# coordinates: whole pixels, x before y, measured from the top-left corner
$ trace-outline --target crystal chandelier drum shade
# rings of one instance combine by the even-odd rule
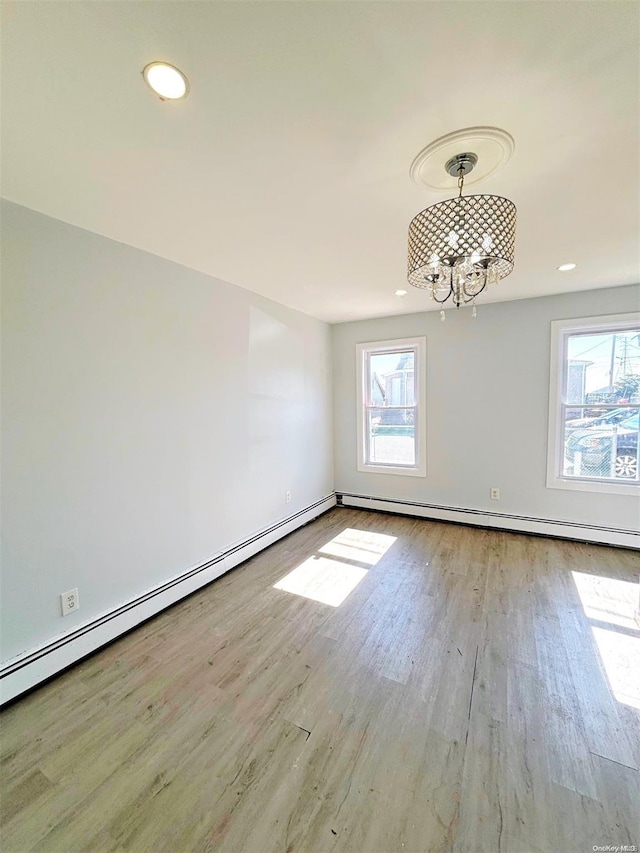
[[[429,290],[436,302],[443,303],[451,297],[456,306],[470,302],[481,293],[488,284],[493,284],[512,273],[514,262],[516,207],[509,199],[492,195],[472,195],[449,199],[432,205],[417,215],[410,223],[408,245],[408,282],[415,287]]]

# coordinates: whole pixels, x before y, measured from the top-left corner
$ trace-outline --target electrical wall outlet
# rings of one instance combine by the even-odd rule
[[[493,500],[500,500],[500,489],[496,487],[492,487],[490,490],[490,498]]]
[[[79,598],[78,589],[75,588],[60,595],[62,616],[68,615],[78,610],[79,608]]]
[[[291,501],[291,493],[288,489],[286,492],[285,490],[285,503],[289,504]]]

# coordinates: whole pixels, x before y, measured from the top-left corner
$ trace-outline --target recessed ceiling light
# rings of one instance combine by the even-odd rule
[[[179,69],[174,66],[164,62],[153,62],[144,67],[143,74],[145,80],[152,90],[163,100],[174,100],[182,98],[186,96],[189,88],[187,78]]]
[[[566,271],[570,271],[576,268],[576,264],[574,263],[567,263],[560,265],[557,269],[562,272]]]
[[[395,295],[399,297],[402,297],[407,295],[407,291],[402,289],[399,289],[395,291]]]

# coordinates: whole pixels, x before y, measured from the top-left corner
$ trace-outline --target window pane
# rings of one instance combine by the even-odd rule
[[[565,402],[577,405],[571,416],[578,418],[583,416],[583,404],[604,403],[608,404],[640,402],[640,327],[612,333],[582,333],[569,335],[567,341],[567,353]]]
[[[403,465],[415,465],[415,408],[389,409],[378,407],[367,410],[367,420],[369,455],[368,462],[374,464]]]
[[[415,356],[414,351],[404,352],[400,351],[388,353],[377,353],[370,356],[370,401],[373,406],[413,406],[415,402],[414,385],[414,366]]]
[[[566,407],[563,428],[564,455],[563,470],[564,476],[568,476],[624,482],[638,482],[638,454],[639,408],[635,407],[623,409],[612,406],[606,409],[600,408],[593,416],[574,418],[575,411],[573,407]]]

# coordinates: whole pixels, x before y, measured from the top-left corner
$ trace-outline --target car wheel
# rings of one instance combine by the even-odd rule
[[[624,453],[620,453],[616,456],[615,465],[615,476],[621,478],[629,478],[638,479],[638,461],[637,456]]]

